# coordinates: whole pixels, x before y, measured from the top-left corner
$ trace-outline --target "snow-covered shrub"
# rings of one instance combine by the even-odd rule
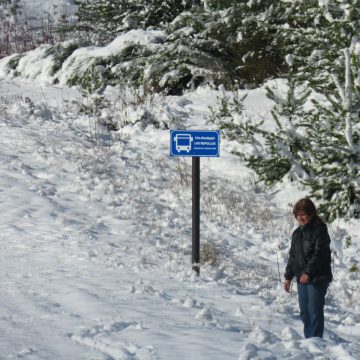
[[[110,85],[114,86],[121,83],[126,83],[132,86],[151,86],[157,92],[165,92],[169,94],[180,94],[184,89],[196,86],[202,82],[210,82],[219,75],[216,59],[212,59],[200,50],[192,49],[183,33],[179,38],[175,39],[161,31],[132,30],[120,36],[105,47],[92,47],[75,50],[63,64],[62,68],[54,77],[62,84],[66,84],[71,86],[78,85],[85,88],[93,73],[100,78],[103,86]],[[211,65],[212,70],[203,68],[204,61]]]
[[[168,49],[162,56],[170,57],[171,62],[178,58],[179,65],[175,62],[177,70],[180,63],[184,72],[178,75],[183,77],[183,81],[178,81],[180,87],[191,84],[195,85],[205,83],[225,84],[226,87],[230,87],[234,80],[238,80],[241,87],[249,87],[257,85],[280,71],[283,61],[283,57],[278,55],[280,51],[272,40],[273,32],[271,22],[277,19],[278,9],[278,4],[270,8],[264,4],[259,7],[252,7],[234,0],[226,3],[216,4],[209,3],[211,10],[202,10],[183,12],[165,28],[169,36],[166,42],[173,43],[176,47]],[[185,69],[189,69],[186,77]]]

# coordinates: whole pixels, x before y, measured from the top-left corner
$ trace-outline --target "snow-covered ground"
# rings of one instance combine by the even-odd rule
[[[338,222],[330,227],[335,255],[334,271],[335,279],[329,290],[325,312],[326,328],[324,339],[303,339],[295,286],[290,296],[283,291],[281,282],[289,246],[289,236],[294,225],[290,205],[305,193],[288,184],[267,193],[256,186],[252,175],[237,157],[228,152],[232,145],[222,140],[220,159],[201,159],[202,202],[201,239],[219,252],[216,266],[203,265],[199,279],[191,271],[191,160],[175,160],[169,156],[169,130],[129,125],[116,132],[108,132],[77,111],[76,99],[81,102],[80,95],[74,90],[6,79],[0,80],[0,248],[1,289],[0,296],[0,359],[208,359],[360,359],[359,272],[348,272],[349,264],[360,263],[360,242],[359,221]],[[167,97],[154,105],[157,116],[168,119],[175,114],[182,114],[187,128],[205,128],[208,105],[214,106],[217,93],[207,88],[200,88],[181,97]],[[268,116],[271,105],[260,88],[249,92],[245,111],[253,116]],[[344,245],[346,230],[352,237],[348,248]]]

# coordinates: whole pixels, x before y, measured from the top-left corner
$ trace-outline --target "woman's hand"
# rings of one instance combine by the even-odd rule
[[[291,280],[286,279],[284,283],[284,288],[287,293],[290,293],[291,285]]]
[[[300,279],[300,283],[304,285],[309,283],[310,282],[310,278],[309,275],[308,275],[305,273],[301,275]]]

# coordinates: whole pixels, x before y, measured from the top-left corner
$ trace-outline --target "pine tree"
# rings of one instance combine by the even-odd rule
[[[211,1],[210,6],[214,15],[214,19],[207,27],[206,33],[209,34],[221,44],[221,49],[227,74],[232,85],[234,79],[238,80],[240,85],[245,87],[255,87],[261,84],[267,79],[282,74],[285,67],[284,56],[281,45],[276,36],[278,29],[278,23],[282,23],[284,7],[282,2],[272,0],[252,1],[218,0],[220,1]]]
[[[179,15],[184,11],[189,10],[190,6],[189,1],[169,0],[134,0],[138,5],[138,20],[139,28],[146,29],[151,28],[158,29],[162,29],[166,27],[170,23]]]
[[[225,71],[224,64],[222,60],[222,48],[221,43],[212,37],[207,31],[209,25],[216,14],[208,13],[200,9],[194,12],[190,11],[181,13],[165,30],[168,35],[164,46],[158,53],[154,62],[154,66],[162,72],[158,76],[160,84],[168,89],[167,91],[173,94],[181,94],[185,88],[194,88],[203,83],[218,84],[223,83],[225,76]]]
[[[91,42],[97,44],[105,44],[111,41],[115,37],[118,32],[118,29],[121,25],[121,20],[127,16],[130,13],[135,10],[131,3],[125,0],[76,0],[76,4],[78,7],[77,12],[78,22],[76,26],[76,29],[82,37]]]
[[[126,31],[133,29],[144,29],[153,28],[160,29],[170,22],[183,11],[190,7],[187,1],[169,0],[76,0],[78,7],[77,13],[78,21],[76,28],[83,36],[88,35],[89,40],[94,43],[105,44],[111,41],[118,35]]]
[[[284,31],[279,33],[283,45],[286,49],[287,53],[291,53],[295,55],[297,66],[297,70],[315,91],[321,92],[328,87],[327,79],[333,74],[342,74],[341,61],[341,55],[344,48],[358,33],[360,26],[360,0],[339,0],[318,2],[318,0],[311,0],[307,1],[297,0],[288,3],[285,16],[287,27]]]
[[[323,95],[326,101],[313,101],[316,111],[310,111],[303,124],[307,127],[309,142],[308,153],[311,158],[309,165],[312,176],[304,182],[311,189],[311,195],[321,201],[320,211],[327,219],[332,220],[339,216],[349,215],[354,217],[359,211],[359,185],[358,181],[359,171],[359,147],[358,114],[360,103],[358,83],[359,61],[355,54],[358,32],[360,25],[360,0],[339,0],[319,2],[315,0],[303,1],[295,0],[289,4],[287,13],[288,27],[284,33],[285,37],[284,41],[285,47],[294,53],[298,64],[297,70],[300,77],[310,85],[316,93]],[[349,49],[344,48],[352,43]]]
[[[337,217],[360,215],[360,122],[359,118],[360,108],[360,88],[359,77],[360,65],[359,60],[354,50],[357,43],[350,48],[344,49],[342,53],[343,76],[334,75],[327,81],[333,85],[323,89],[327,102],[313,101],[316,111],[308,114],[305,125],[308,129],[308,137],[310,142],[309,151],[311,158],[311,170],[315,176],[304,182],[311,188],[311,195],[322,202],[319,210],[330,222]]]
[[[287,79],[288,88],[285,96],[278,95],[269,87],[266,88],[267,92],[267,97],[274,101],[275,105],[271,112],[274,121],[276,125],[275,131],[270,131],[257,128],[256,132],[264,138],[265,142],[264,147],[259,155],[253,155],[246,157],[247,165],[255,171],[259,176],[259,180],[270,186],[277,182],[282,180],[286,175],[291,181],[296,181],[300,179],[306,179],[309,175],[309,171],[307,149],[308,146],[306,132],[302,122],[304,114],[303,107],[312,90],[299,86],[299,81],[295,75],[291,66],[290,67]],[[292,61],[288,60],[291,65]]]

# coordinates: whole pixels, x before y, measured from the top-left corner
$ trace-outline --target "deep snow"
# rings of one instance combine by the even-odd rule
[[[81,98],[75,90],[4,79],[0,81],[0,209],[1,282],[0,303],[0,359],[316,359],[359,359],[360,344],[359,309],[359,273],[349,273],[349,265],[360,261],[359,221],[340,221],[330,226],[335,254],[334,273],[335,279],[330,288],[325,311],[326,327],[324,339],[303,340],[295,289],[289,296],[282,289],[282,279],[293,222],[290,205],[305,192],[288,183],[266,192],[256,187],[251,174],[237,157],[228,152],[234,145],[222,140],[220,159],[201,159],[202,193],[202,241],[214,244],[221,254],[218,267],[202,266],[200,278],[196,278],[191,269],[191,192],[190,161],[169,158],[169,131],[135,125],[110,133],[99,127],[95,135],[90,133],[91,119],[78,112],[73,100]],[[201,88],[182,97],[167,97],[155,106],[156,115],[164,118],[181,113],[188,128],[205,128],[209,104],[215,106],[217,92],[208,88]],[[271,104],[262,88],[248,92],[245,111],[252,116],[269,116]],[[351,247],[345,247],[345,229],[352,236]],[[270,84],[282,86],[281,80]],[[117,89],[108,89],[113,96]]]
[[[169,131],[128,125],[114,134],[99,128],[94,136],[95,120],[78,113],[74,100],[81,98],[74,89],[47,86],[54,81],[48,71],[51,65],[40,48],[24,57],[22,72],[32,81],[24,82],[12,79],[4,60],[0,62],[0,211],[1,281],[0,304],[0,359],[211,359],[360,359],[359,272],[349,273],[349,266],[360,263],[360,240],[359,221],[338,221],[330,226],[334,259],[334,280],[329,289],[325,311],[326,327],[324,339],[303,340],[295,287],[290,295],[285,294],[280,282],[286,261],[292,227],[291,205],[306,192],[288,183],[266,192],[254,184],[254,177],[238,158],[230,154],[235,145],[222,139],[220,159],[202,159],[202,241],[215,245],[221,255],[218,267],[202,266],[200,279],[191,272],[191,223],[190,160],[178,161],[169,157]],[[205,87],[181,97],[167,97],[153,106],[152,110],[158,118],[171,123],[171,117],[183,117],[187,128],[205,128],[209,105],[215,106],[217,93]],[[270,119],[271,102],[265,96],[264,88],[250,91],[246,103],[246,115]],[[46,11],[55,15],[74,10],[66,0],[25,0],[27,15]],[[277,80],[267,84],[282,89],[283,81]],[[131,109],[128,115],[137,120],[137,112]],[[91,49],[78,52],[90,58]],[[346,235],[351,234],[351,244],[346,245]],[[117,89],[109,89],[108,94],[114,95]],[[63,78],[72,74],[65,70]]]

